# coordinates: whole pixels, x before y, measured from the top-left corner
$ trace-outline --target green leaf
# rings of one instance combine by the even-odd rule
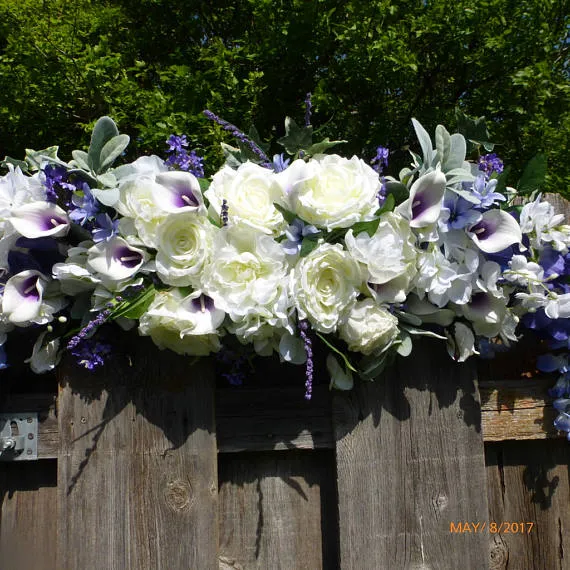
[[[356,236],[361,233],[365,232],[371,237],[373,236],[378,228],[380,222],[380,218],[378,218],[373,220],[365,222],[358,222],[354,224],[351,228],[353,230],[353,234]]]
[[[378,216],[384,213],[393,211],[395,207],[396,203],[395,196],[391,193],[387,195],[385,200],[381,207],[374,214]]]
[[[311,145],[307,150],[307,154],[312,156],[326,152],[329,149],[339,144],[343,144],[348,142],[345,140],[340,140],[332,141],[327,137],[321,141]]]
[[[283,207],[277,203],[274,202],[273,204],[276,209],[282,214],[285,220],[288,224],[292,224],[295,219],[296,219],[296,215],[292,212]]]
[[[304,257],[310,254],[314,250],[315,250],[318,245],[318,241],[321,234],[320,232],[317,234],[310,234],[304,237],[301,244],[300,257]]]
[[[467,147],[465,138],[459,133],[454,133],[450,138],[450,143],[451,145],[449,154],[443,166],[444,172],[448,172],[457,168],[461,168],[465,160]]]
[[[299,127],[291,117],[287,117],[285,120],[285,125],[286,135],[278,139],[277,143],[284,147],[287,152],[292,156],[301,150],[307,151],[312,145],[312,136],[313,130],[312,126]]]
[[[346,368],[354,372],[358,372],[357,370],[351,363],[346,355],[332,344],[321,334],[317,332],[316,335],[323,341],[326,346],[342,358],[343,361]]]
[[[109,319],[116,319],[122,317],[133,319],[138,319],[144,314],[152,302],[154,298],[156,291],[153,285],[151,285],[146,289],[144,290],[138,295],[132,299],[119,303],[115,309],[110,314]]]
[[[79,150],[72,150],[72,156],[74,161],[78,167],[89,172],[90,168],[88,162],[88,155],[86,152]]]
[[[243,159],[242,154],[240,149],[231,146],[225,143],[221,143],[222,150],[224,155],[226,164],[231,168],[236,169],[245,162]]]
[[[203,193],[209,188],[211,182],[207,179],[203,178],[197,178],[200,188]]]
[[[101,163],[101,152],[104,146],[113,138],[119,135],[119,132],[115,123],[110,117],[104,116],[97,121],[94,127],[88,153],[88,163],[91,169],[96,173],[100,173]]]
[[[405,201],[409,196],[409,191],[405,184],[397,181],[389,180],[385,182],[387,197],[392,196],[396,204],[399,204]]]
[[[45,149],[37,151],[30,149],[26,149],[26,153],[25,160],[28,163],[30,171],[34,171],[39,170],[42,163],[47,159],[51,159],[57,162],[60,162],[57,156],[58,146],[52,146]]]
[[[541,187],[545,179],[547,168],[546,156],[543,154],[537,154],[526,165],[517,186],[517,190],[520,195],[530,194]]]
[[[101,174],[97,176],[97,180],[100,184],[109,188],[114,188],[117,184],[117,180],[115,176],[110,172],[106,172],[108,173]]]
[[[0,163],[0,166],[5,167],[9,164],[15,167],[19,167],[22,171],[22,172],[27,173],[28,171],[28,165],[29,164],[24,161],[12,158],[13,157],[5,156],[4,160]]]
[[[122,135],[118,135],[109,140],[103,147],[100,154],[100,166],[99,173],[105,172],[127,147],[130,141],[130,136],[123,134]]]
[[[477,118],[471,117],[465,114],[456,107],[455,113],[459,132],[472,143],[469,153],[473,149],[473,145],[482,145],[489,153],[494,149],[494,144],[489,141],[490,136],[486,126],[485,118],[484,116]]]
[[[401,342],[398,346],[396,350],[399,355],[405,357],[409,356],[412,352],[413,346],[412,340],[409,334],[402,330],[401,330],[400,334],[401,338]]]
[[[385,352],[380,355],[374,355],[366,356],[360,361],[358,375],[365,380],[371,381],[377,378],[385,368],[388,362],[391,358],[393,354]]]

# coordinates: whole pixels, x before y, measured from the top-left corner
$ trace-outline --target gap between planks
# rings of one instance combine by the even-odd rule
[[[298,449],[333,449],[335,443],[332,429],[330,392],[326,387],[319,386],[315,388],[313,401],[307,404],[298,388],[281,388],[261,389],[257,388],[221,389],[217,391],[217,431],[218,451],[222,453]],[[512,440],[535,440],[562,437],[552,423],[557,414],[553,407],[547,391],[552,386],[552,379],[531,379],[510,381],[479,381],[479,388],[481,399],[481,422],[484,442]],[[38,411],[39,417],[38,459],[57,458],[59,441],[58,425],[55,410],[55,396],[51,394],[13,394],[0,407],[1,412],[25,412]]]

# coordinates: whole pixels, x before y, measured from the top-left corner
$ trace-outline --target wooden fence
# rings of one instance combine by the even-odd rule
[[[111,363],[93,374],[64,361],[55,379],[21,377],[18,369],[0,385],[0,412],[39,412],[38,460],[0,463],[0,570],[279,570],[478,569],[541,570],[570,569],[570,445],[551,427],[555,413],[546,392],[552,381],[532,374],[535,347],[524,345],[513,353],[490,363],[473,359],[459,366],[451,362],[441,345],[426,341],[416,348],[410,358],[400,360],[374,383],[359,384],[351,393],[330,393],[325,379],[315,387],[313,401],[305,402],[303,370],[263,360],[244,388],[229,388],[217,379],[212,362],[190,366],[188,359],[155,349],[149,340],[127,335],[119,340]]]
[[[570,568],[569,446],[551,427],[554,414],[545,392],[552,380],[520,378],[511,358],[512,377],[505,378],[500,359],[491,366],[475,362],[453,365],[440,345],[427,342],[412,357],[401,361],[378,382],[361,385],[350,394],[330,393],[326,385],[316,386],[313,402],[304,402],[302,371],[286,366],[262,369],[248,388],[217,388],[213,370],[208,364],[190,367],[187,360],[156,349],[145,339],[128,339],[110,366],[90,375],[66,362],[62,368],[57,403],[53,395],[23,394],[6,397],[1,411],[40,411],[39,460],[1,463],[0,562],[1,570],[166,569],[382,569],[545,569]],[[524,346],[515,361],[525,370]]]

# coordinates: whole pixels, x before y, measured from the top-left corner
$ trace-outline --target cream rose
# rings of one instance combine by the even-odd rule
[[[175,286],[187,286],[192,285],[199,288],[201,272],[210,256],[214,235],[214,226],[204,217],[191,212],[184,212],[170,215],[157,228],[157,246],[156,267],[157,273],[164,283]]]
[[[392,344],[398,335],[398,319],[389,312],[381,307],[373,299],[366,299],[356,303],[352,308],[345,319],[339,324],[339,336],[347,343],[349,350],[362,353],[366,355],[382,352]]]
[[[381,185],[378,174],[363,161],[355,156],[349,159],[334,155],[321,155],[307,162],[300,160],[294,161],[291,166],[278,175],[289,208],[307,223],[328,229],[339,228],[348,228],[357,222],[371,220],[378,207],[377,195]]]
[[[300,259],[291,276],[290,285],[301,320],[308,318],[315,330],[325,333],[334,332],[342,315],[354,302],[358,294],[357,290],[361,283],[360,269],[356,261],[344,250],[340,244],[322,244],[307,256]]]
[[[222,201],[226,199],[228,206],[228,216],[230,224],[244,224],[264,233],[277,236],[284,230],[287,225],[281,213],[275,208],[274,203],[282,201],[282,192],[275,174],[270,170],[250,162],[246,162],[236,170],[226,166],[214,175],[212,182],[205,194],[210,203],[210,214],[214,217],[219,217],[221,213]]]
[[[414,245],[415,239],[406,221],[400,216],[391,212],[383,214],[377,230],[373,236],[369,236],[365,231],[355,236],[352,230],[348,231],[345,237],[345,242],[348,250],[355,259],[362,264],[366,277],[367,282],[371,284],[378,302],[403,302],[411,288],[411,284],[416,274],[416,264],[417,252]]]

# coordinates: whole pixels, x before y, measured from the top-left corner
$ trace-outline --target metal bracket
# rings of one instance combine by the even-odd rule
[[[0,461],[12,461],[37,460],[38,418],[37,412],[20,414],[12,413],[0,413]]]

